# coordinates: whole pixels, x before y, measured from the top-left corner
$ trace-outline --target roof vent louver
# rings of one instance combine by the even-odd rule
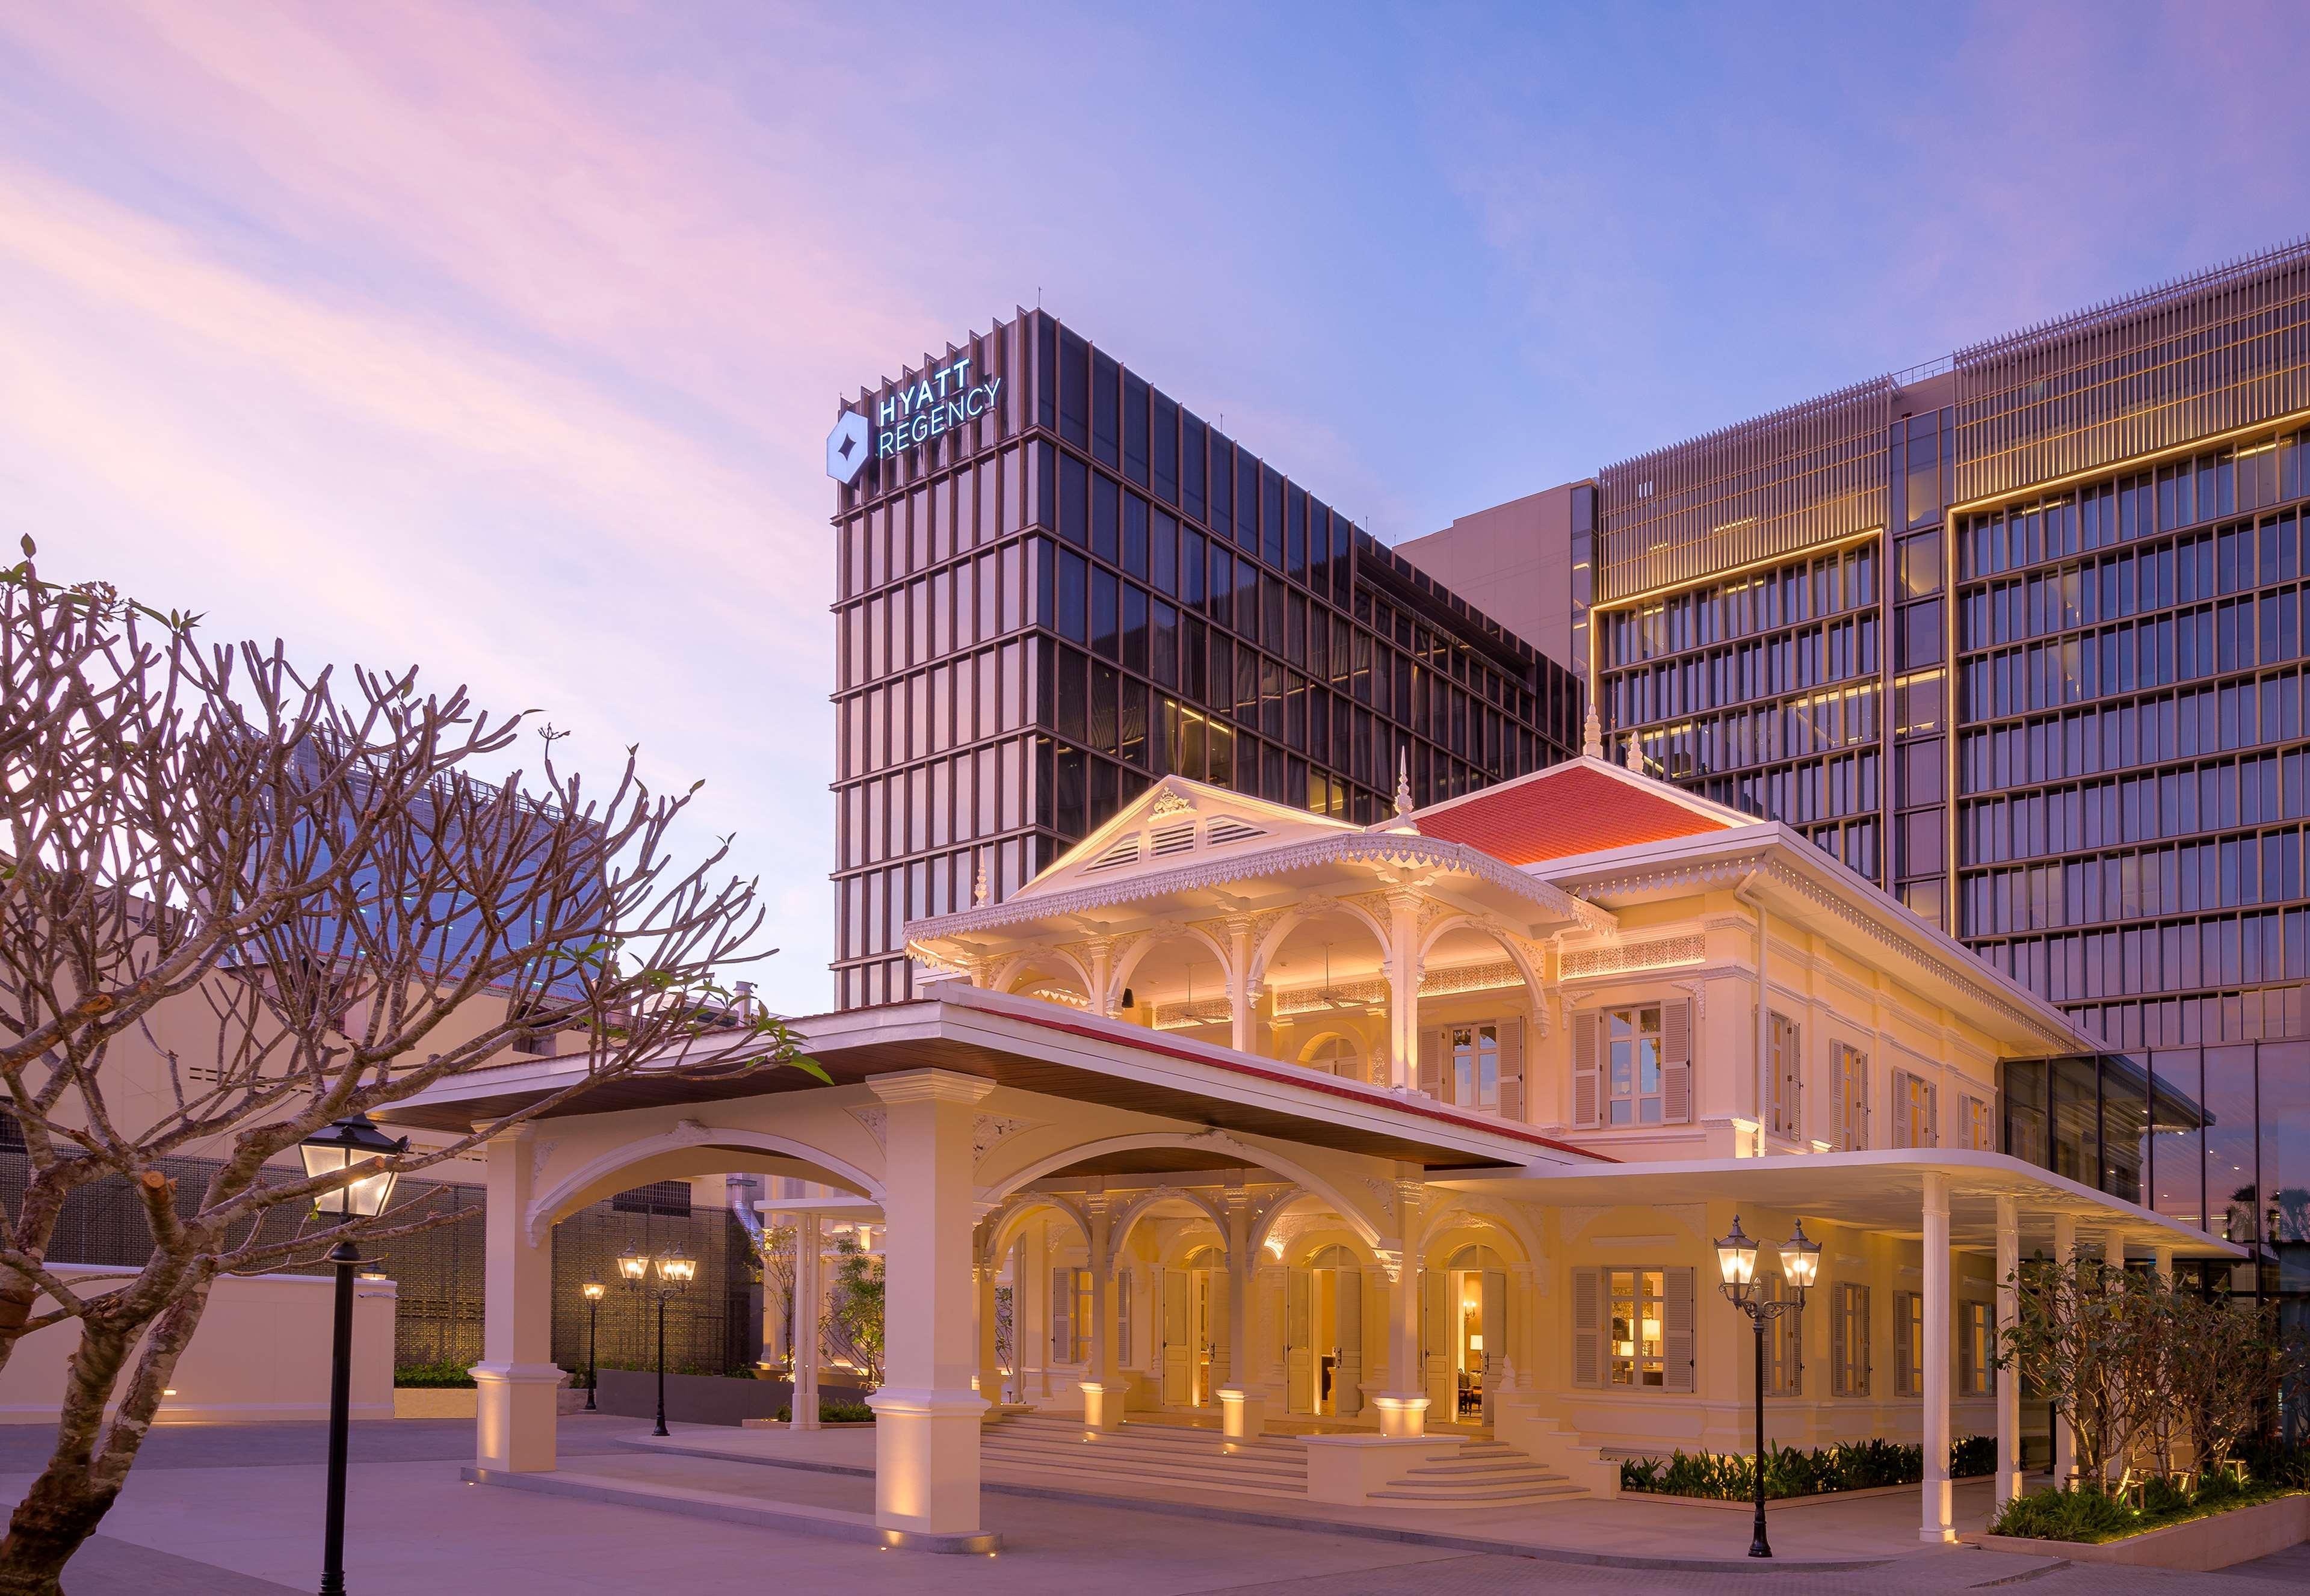
[[[1116,842],[1084,868],[1087,873],[1116,867],[1133,863],[1139,857],[1140,839],[1135,834]]]
[[[1248,839],[1264,835],[1262,829],[1236,819],[1223,817],[1211,820],[1206,827],[1206,845],[1215,846]]]
[[[1149,834],[1149,854],[1151,857],[1165,857],[1193,850],[1195,839],[1195,826],[1192,820],[1155,828]]]

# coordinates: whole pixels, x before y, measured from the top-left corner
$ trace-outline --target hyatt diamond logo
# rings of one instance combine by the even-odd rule
[[[857,412],[844,411],[827,439],[827,474],[845,486],[853,483],[863,469],[870,454],[871,438],[868,420]]]

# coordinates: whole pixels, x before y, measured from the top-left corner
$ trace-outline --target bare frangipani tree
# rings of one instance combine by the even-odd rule
[[[487,715],[462,690],[431,694],[410,673],[301,672],[276,645],[204,646],[190,619],[127,602],[100,583],[68,589],[39,579],[27,539],[23,563],[0,570],[0,1084],[30,1161],[22,1200],[0,1217],[0,1366],[32,1331],[78,1322],[53,1455],[13,1514],[0,1551],[0,1593],[57,1592],[61,1569],[116,1498],[219,1275],[312,1266],[337,1239],[385,1240],[438,1222],[421,1201],[330,1230],[305,1217],[345,1176],[307,1178],[294,1151],[307,1136],[552,1039],[586,1060],[583,1080],[491,1129],[551,1112],[598,1083],[644,1071],[719,1074],[808,1064],[784,1025],[722,992],[717,975],[764,955],[757,881],[720,877],[726,847],[687,868],[670,851],[670,834],[695,791],[667,797],[643,784],[630,748],[616,783],[599,792],[556,762],[549,728],[535,768],[492,785],[472,773],[516,744],[525,717]],[[133,1192],[151,1238],[144,1263],[103,1277],[50,1268],[50,1245],[67,1199],[100,1181]],[[404,1175],[461,1157],[487,1138],[481,1132],[392,1158]],[[221,1161],[198,1195],[177,1193],[161,1161],[195,1154]]]

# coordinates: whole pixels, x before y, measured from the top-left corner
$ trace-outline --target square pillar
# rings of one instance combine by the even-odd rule
[[[1951,1322],[1950,1218],[1946,1175],[1929,1171],[1924,1176],[1922,1256],[1923,1380],[1923,1496],[1920,1540],[1937,1543],[1955,1541],[1952,1490],[1949,1474],[1951,1423],[1950,1340]]]
[[[992,1260],[974,1271],[978,1357],[977,1391],[990,1402],[1000,1403],[1003,1399],[999,1349],[998,1262]]]
[[[2052,1410],[2053,1475],[2055,1489],[2066,1488],[2074,1468],[2074,1442],[2071,1429],[2064,1412],[2056,1405]],[[2054,1222],[2054,1262],[2065,1269],[2073,1262],[2077,1248],[2075,1216],[2064,1213],[2056,1215]]]
[[[2022,1494],[2019,1442],[2019,1379],[2012,1370],[2001,1368],[1994,1374],[1997,1453],[1994,1502],[1998,1505]],[[2002,1353],[2005,1333],[2018,1323],[2018,1289],[2016,1279],[2019,1261],[2018,1203],[2012,1196],[1996,1199],[1996,1275],[1995,1301],[1996,1351]]]
[[[1384,1268],[1394,1262],[1387,1279],[1386,1304],[1389,1388],[1371,1394],[1371,1402],[1377,1414],[1382,1436],[1409,1437],[1423,1436],[1429,1397],[1424,1387],[1420,1340],[1420,1272],[1412,1252],[1408,1247],[1394,1253],[1379,1252]]]
[[[1418,1028],[1418,1002],[1420,972],[1418,914],[1421,900],[1416,892],[1397,889],[1387,893],[1390,924],[1385,970],[1389,991],[1389,1087],[1402,1092],[1419,1087]],[[1391,1375],[1401,1386],[1410,1384],[1399,1375]]]
[[[885,1533],[976,1534],[979,1528],[980,1427],[988,1402],[971,1388],[976,1359],[971,1327],[971,1233],[975,1223],[973,1151],[974,1106],[993,1089],[993,1082],[949,1071],[926,1070],[875,1077],[868,1084],[888,1108],[885,1163],[886,1383],[868,1400],[876,1412],[876,1522]]]
[[[551,1232],[532,1245],[526,1227],[536,1175],[533,1124],[526,1123],[486,1143],[485,1290],[484,1357],[472,1369],[477,1389],[476,1466],[509,1471],[551,1471],[555,1468],[558,1392],[565,1375],[551,1360],[552,1303]]]
[[[803,1211],[795,1216],[795,1347],[789,1426],[795,1430],[820,1429],[821,1350],[821,1325],[824,1309],[824,1265],[821,1216],[816,1211]]]
[[[1218,1392],[1222,1404],[1224,1436],[1231,1442],[1256,1438],[1264,1427],[1265,1390],[1252,1379],[1252,1293],[1257,1272],[1251,1254],[1249,1199],[1239,1180],[1232,1177],[1224,1193],[1229,1286],[1229,1383]]]
[[[1116,1297],[1110,1255],[1113,1217],[1110,1200],[1104,1192],[1094,1191],[1085,1197],[1084,1205],[1089,1225],[1087,1263],[1092,1277],[1092,1313],[1089,1338],[1089,1366],[1081,1385],[1084,1399],[1084,1422],[1090,1429],[1110,1430],[1119,1427],[1124,1418],[1125,1384],[1116,1366]]]

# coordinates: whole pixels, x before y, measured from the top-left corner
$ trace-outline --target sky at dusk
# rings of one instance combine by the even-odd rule
[[[0,478],[9,535],[34,534],[49,577],[107,577],[153,603],[203,612],[213,637],[280,636],[304,659],[421,665],[504,708],[543,706],[581,765],[609,768],[637,739],[658,783],[704,781],[693,846],[723,831],[765,883],[783,953],[757,976],[793,1012],[830,1002],[832,495],[821,449],[838,397],[1039,300],[1391,542],[1652,447],[2310,231],[2310,106],[2294,86],[2310,12],[2243,4],[1649,7],[845,5],[46,4],[0,2]]]

